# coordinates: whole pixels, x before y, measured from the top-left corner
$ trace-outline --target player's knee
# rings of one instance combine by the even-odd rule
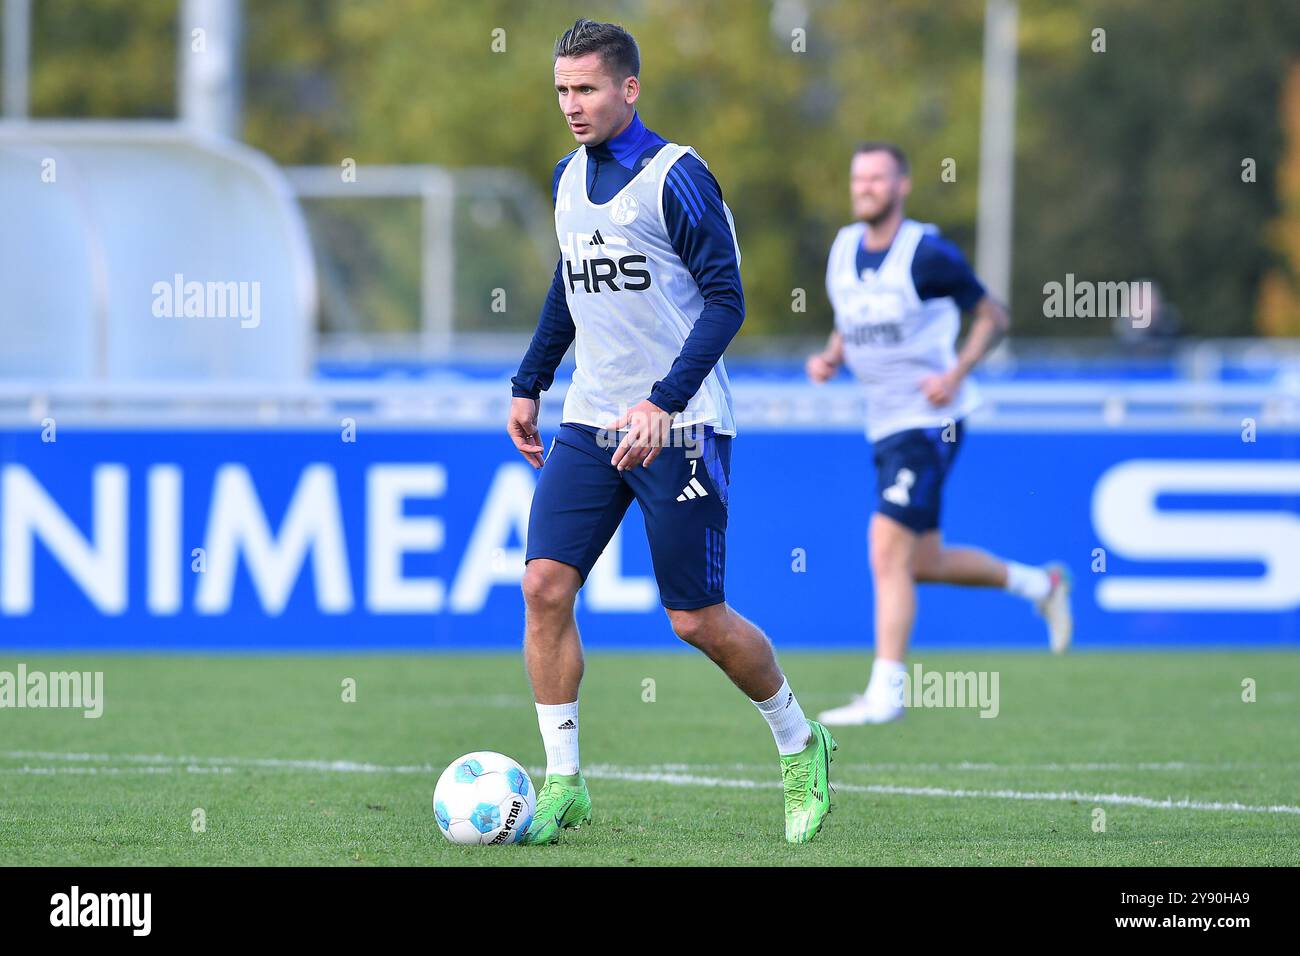
[[[924,557],[917,555],[914,559],[912,565],[912,574],[915,581],[920,582],[937,582],[940,578],[940,569],[938,560],[929,556]]]
[[[544,564],[537,561],[530,561],[526,566],[522,581],[522,589],[526,607],[530,613],[563,612],[571,607],[576,593],[575,580],[576,575],[566,573],[564,569]]]
[[[684,642],[701,649],[708,639],[709,629],[705,614],[698,610],[680,610],[668,609],[667,611],[674,633]]]
[[[906,548],[891,546],[879,546],[871,548],[870,561],[873,574],[877,579],[894,576],[912,574],[913,566]]]

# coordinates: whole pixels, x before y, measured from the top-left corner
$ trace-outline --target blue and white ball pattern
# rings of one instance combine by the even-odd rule
[[[517,842],[531,822],[535,808],[536,794],[530,778],[524,768],[510,758],[496,752],[474,752],[462,756],[448,766],[439,778],[434,795],[435,818],[440,831],[450,842],[458,844],[502,845]]]

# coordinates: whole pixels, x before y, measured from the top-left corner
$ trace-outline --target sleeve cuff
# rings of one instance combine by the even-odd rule
[[[535,400],[539,400],[540,394],[540,390],[529,390],[521,387],[512,381],[512,397],[521,398],[527,398]]]
[[[679,399],[662,381],[655,383],[648,399],[658,407],[672,414],[677,414],[684,410],[687,402]]]

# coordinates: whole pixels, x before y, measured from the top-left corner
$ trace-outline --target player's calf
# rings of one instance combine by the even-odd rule
[[[754,702],[765,700],[782,684],[783,678],[770,641],[759,628],[724,603],[700,609],[686,611],[667,609],[679,638],[702,651]]]

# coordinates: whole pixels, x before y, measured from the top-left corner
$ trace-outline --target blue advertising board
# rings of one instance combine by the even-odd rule
[[[49,442],[38,429],[0,431],[0,648],[16,650],[499,650],[519,647],[524,620],[519,586],[534,472],[496,430],[364,429],[348,442],[335,430],[304,428],[64,428]],[[973,427],[959,455],[944,502],[944,538],[1025,562],[1065,561],[1074,572],[1077,648],[1300,645],[1300,433],[1263,431],[1251,442],[1236,432],[1010,431]],[[872,634],[872,599],[865,534],[876,491],[868,444],[853,432],[749,430],[734,440],[726,575],[728,602],[766,631],[779,648],[868,648]],[[580,630],[591,648],[666,649],[677,645],[658,600],[639,510],[634,506],[577,601]],[[1003,593],[922,584],[915,647],[1030,648],[1046,646],[1044,628],[1026,603]]]

